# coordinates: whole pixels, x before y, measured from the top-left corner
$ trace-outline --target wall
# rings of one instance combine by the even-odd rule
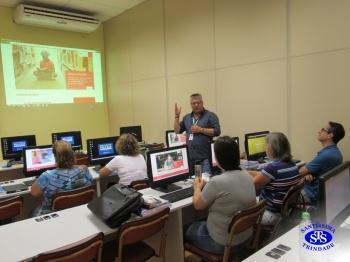
[[[349,62],[349,46],[350,37],[345,30],[350,18],[345,14],[350,6],[349,1],[275,0],[149,0],[109,21],[104,26],[110,131],[114,132],[124,125],[142,124],[145,140],[163,142],[165,129],[172,129],[175,102],[181,105],[183,113],[190,111],[189,94],[200,91],[204,97],[205,107],[216,112],[220,118],[223,134],[238,135],[242,141],[246,132],[266,130],[286,132],[290,139],[295,157],[309,160],[321,146],[316,139],[317,132],[328,120],[341,121],[349,132],[346,113],[349,109],[346,86],[350,81],[346,69]],[[345,156],[349,160],[350,152],[347,146],[348,137],[340,143]]]
[[[0,70],[0,137],[19,135],[35,134],[37,139],[37,144],[51,144],[51,133],[64,131],[79,130],[82,132],[82,136],[84,143],[84,149],[86,149],[85,139],[89,138],[105,136],[109,134],[108,111],[106,103],[91,105],[85,104],[75,105],[71,104],[51,105],[43,107],[31,106],[33,107],[22,107],[6,106],[2,67],[1,65]],[[90,49],[98,49],[104,52],[103,29],[102,25],[96,32],[88,35],[79,33],[60,31],[20,25],[18,25],[12,22],[12,9],[0,7],[0,39],[6,39],[17,40],[29,43],[43,44]]]

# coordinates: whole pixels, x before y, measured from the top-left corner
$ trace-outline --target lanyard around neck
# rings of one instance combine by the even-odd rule
[[[196,118],[192,117],[192,123],[193,125],[197,125],[197,124],[199,120],[199,118],[195,119]]]

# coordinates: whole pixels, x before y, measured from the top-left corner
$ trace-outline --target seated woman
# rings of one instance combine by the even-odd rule
[[[42,205],[38,207],[33,211],[32,216],[38,216],[52,212],[52,197],[56,192],[70,190],[85,186],[92,184],[93,180],[86,166],[76,166],[74,152],[70,144],[65,141],[60,140],[55,142],[53,146],[53,151],[56,163],[56,169],[46,171],[39,176],[39,177],[31,187],[31,194],[36,197],[43,195],[43,200]]]
[[[253,178],[256,189],[263,188],[259,199],[266,199],[267,205],[261,223],[265,225],[274,225],[279,220],[281,209],[283,199],[290,187],[298,183],[300,178],[298,168],[292,161],[291,148],[287,137],[282,133],[277,132],[275,133],[270,133],[267,137],[267,143],[266,152],[267,156],[272,162],[270,163],[260,171],[249,171]]]
[[[234,213],[239,210],[256,204],[256,195],[253,180],[245,171],[241,171],[239,166],[240,162],[239,150],[238,146],[232,138],[225,136],[217,139],[214,145],[214,151],[218,165],[223,172],[222,174],[212,177],[208,183],[204,186],[204,181],[198,177],[194,181],[194,187],[193,204],[195,208],[199,210],[209,208],[209,213],[207,221],[200,221],[192,223],[186,232],[185,238],[194,245],[211,253],[224,254],[224,246],[227,242],[228,234],[228,227]],[[234,246],[244,243],[252,236],[252,228],[239,234],[235,237]]]
[[[140,149],[138,143],[136,139],[133,135],[129,134],[122,134],[119,138],[116,144],[116,148],[118,155],[111,160],[106,166],[99,171],[101,176],[107,176],[114,172],[119,176],[119,183],[125,185],[130,185],[131,181],[140,180],[147,178],[147,170],[146,163],[144,157],[140,153]]]

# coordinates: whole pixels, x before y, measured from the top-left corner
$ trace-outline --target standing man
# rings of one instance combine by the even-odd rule
[[[202,94],[196,93],[190,96],[190,103],[192,110],[192,112],[184,116],[181,122],[179,121],[181,112],[181,107],[178,107],[175,103],[175,114],[174,129],[176,133],[181,133],[186,131],[186,142],[189,149],[189,153],[190,159],[192,163],[200,161],[202,166],[202,172],[210,173],[211,170],[209,161],[210,155],[210,143],[215,136],[219,136],[221,132],[220,127],[219,120],[216,114],[205,109],[203,105]]]
[[[318,199],[319,183],[318,177],[323,174],[335,167],[341,164],[343,160],[342,154],[336,144],[345,136],[345,131],[342,125],[338,123],[329,121],[329,123],[322,128],[318,133],[318,140],[321,142],[322,148],[318,153],[313,160],[309,162],[304,166],[300,168],[299,172],[301,176],[305,176],[305,180],[306,180],[303,192],[306,202],[315,205]]]

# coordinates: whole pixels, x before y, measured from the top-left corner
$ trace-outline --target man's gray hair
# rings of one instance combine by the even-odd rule
[[[199,98],[202,100],[202,95],[199,93],[195,93],[191,95],[190,94],[190,98],[198,97]]]

